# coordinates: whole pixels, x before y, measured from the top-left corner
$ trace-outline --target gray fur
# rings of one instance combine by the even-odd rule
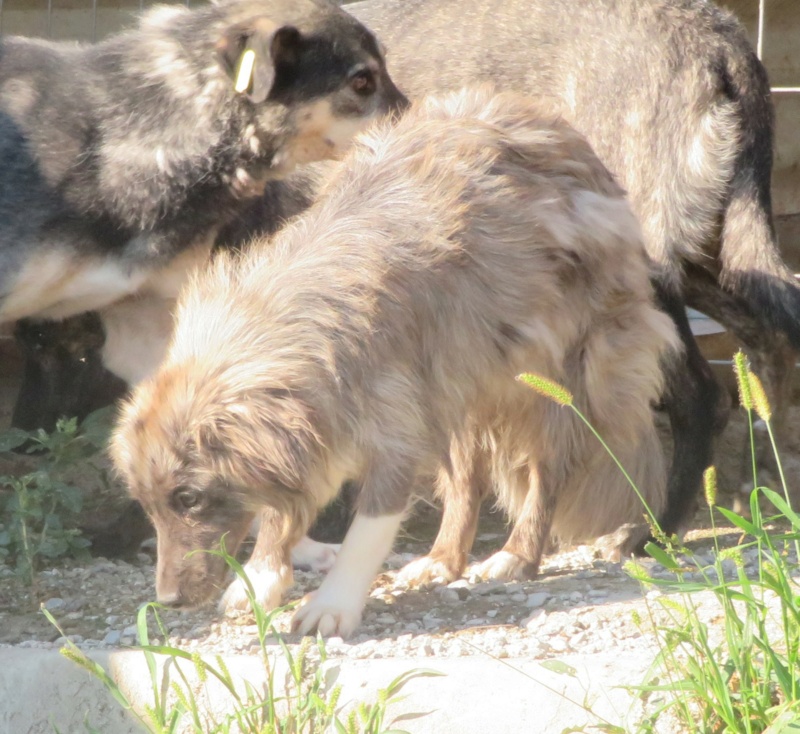
[[[767,76],[741,25],[730,12],[704,0],[371,0],[346,6],[385,42],[392,76],[411,97],[489,79],[506,88],[548,98],[587,139],[627,191],[641,223],[659,304],[674,318],[686,347],[682,358],[667,365],[665,402],[675,439],[668,506],[660,522],[667,533],[679,532],[691,517],[703,470],[712,462],[712,435],[726,424],[728,404],[692,337],[684,308],[687,303],[718,319],[742,341],[778,410],[786,404],[795,355],[787,346],[800,348],[800,289],[780,256],[773,225],[770,185],[772,167],[773,113]]]
[[[145,287],[158,269],[176,268],[152,288],[174,297],[188,266],[207,255],[216,230],[246,205],[246,199],[262,191],[265,179],[286,173],[298,162],[339,155],[343,148],[327,139],[351,137],[358,125],[406,101],[390,81],[374,37],[334,3],[323,0],[227,0],[193,9],[164,5],[147,11],[136,28],[91,47],[6,36],[0,44],[0,321],[35,315],[59,318],[104,305]],[[233,89],[237,61],[243,49],[254,44],[259,49],[252,88],[237,94]],[[375,93],[364,95],[351,89],[353,77],[363,67],[373,76]],[[196,248],[194,260],[186,254]]]

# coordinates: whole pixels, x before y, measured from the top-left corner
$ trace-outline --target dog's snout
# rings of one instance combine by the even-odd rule
[[[410,100],[398,89],[396,89],[396,95],[392,107],[392,111],[401,113],[410,107]]]
[[[410,100],[407,98],[387,75],[385,79],[385,111],[392,113],[401,113],[407,109],[410,105]]]

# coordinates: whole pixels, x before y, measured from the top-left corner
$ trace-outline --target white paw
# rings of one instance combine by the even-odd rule
[[[396,578],[396,585],[408,588],[418,588],[436,585],[444,585],[450,583],[456,579],[456,575],[447,568],[445,564],[428,556],[424,556],[410,562],[399,571]]]
[[[292,620],[292,631],[298,632],[303,635],[309,635],[317,631],[324,637],[337,636],[344,638],[351,636],[361,622],[363,603],[345,603],[343,599],[338,599],[318,590],[308,595],[303,599],[302,604],[296,611]]]
[[[524,580],[529,577],[526,571],[527,563],[516,555],[502,550],[497,552],[485,561],[473,568],[470,573],[470,580],[479,581],[499,580],[503,581]]]
[[[291,568],[274,569],[270,568],[262,568],[248,563],[244,567],[245,572],[253,588],[256,603],[268,610],[278,607],[286,590],[292,584],[292,573]],[[250,610],[251,606],[247,593],[247,588],[243,580],[238,576],[228,587],[218,605],[219,611],[223,613],[231,613]]]
[[[324,572],[331,569],[341,548],[341,544],[329,544],[316,541],[305,535],[291,551],[291,559],[293,567],[308,569],[315,572]]]

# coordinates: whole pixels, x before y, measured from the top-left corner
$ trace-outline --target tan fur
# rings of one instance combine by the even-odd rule
[[[377,532],[367,519],[380,515],[389,528],[406,506],[413,486],[444,467],[456,503],[487,479],[517,522],[522,539],[506,548],[529,573],[535,572],[543,540],[552,530],[570,537],[592,536],[642,516],[628,486],[597,442],[570,411],[540,397],[513,379],[528,370],[561,382],[626,465],[657,513],[663,501],[663,470],[650,407],[661,390],[660,358],[677,343],[672,323],[652,306],[647,263],[637,222],[616,183],[579,133],[532,100],[483,88],[429,100],[414,107],[394,128],[384,124],[363,135],[313,207],[270,242],[255,242],[240,259],[223,255],[183,293],[170,353],[158,374],[138,388],[124,410],[113,444],[115,463],[157,524],[160,545],[159,575],[176,581],[158,595],[190,603],[204,599],[220,578],[183,556],[188,549],[211,546],[226,528],[236,537],[242,520],[260,506],[272,507],[287,520],[273,542],[284,549],[303,534],[314,516],[348,478],[361,486],[357,517],[364,539]],[[299,615],[301,629],[349,632],[364,599],[345,603],[326,584]],[[197,490],[199,507],[181,511],[174,502],[176,487]],[[330,577],[348,578],[338,559]],[[380,544],[362,550],[367,559],[383,550]]]

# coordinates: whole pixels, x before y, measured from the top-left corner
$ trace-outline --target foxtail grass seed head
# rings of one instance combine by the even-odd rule
[[[94,666],[91,660],[83,653],[78,649],[67,646],[65,646],[58,649],[60,654],[67,659],[94,674]]]
[[[750,372],[749,377],[752,398],[755,410],[760,419],[768,423],[772,416],[772,412],[770,404],[762,383],[757,374]]]
[[[635,580],[646,583],[652,580],[646,568],[635,560],[628,560],[623,566],[624,571]]]
[[[171,689],[176,698],[188,712],[192,707],[184,690],[177,681],[172,681],[171,685]],[[201,681],[205,682],[205,677],[203,677]]]
[[[220,655],[216,655],[215,658],[218,670],[226,680],[232,680],[230,673],[223,659]]]
[[[643,514],[644,521],[648,527],[651,535],[656,541],[666,546],[667,538],[661,527],[655,523],[652,517],[647,514]]]
[[[705,498],[709,507],[712,508],[716,505],[717,491],[717,474],[715,465],[711,465],[703,472],[703,483]]]
[[[727,560],[731,560],[737,568],[744,568],[744,561],[742,549],[739,547],[730,547],[721,550],[718,557],[723,561]]]
[[[523,383],[541,395],[550,399],[563,406],[573,406],[573,395],[569,390],[556,382],[547,378],[531,373],[524,373],[517,376],[517,380]]]
[[[739,394],[740,403],[743,408],[749,411],[754,409],[750,379],[750,371],[748,361],[746,355],[739,349],[735,354],[733,359],[734,365],[734,371],[736,376]]]
[[[342,690],[342,685],[338,685],[333,688],[328,698],[328,701],[326,709],[326,713],[330,716],[335,712]]]
[[[637,627],[641,627],[642,622],[641,617],[638,610],[634,609],[631,613],[632,620]]]
[[[192,661],[199,679],[203,683],[205,683],[207,678],[206,667],[204,662],[199,652],[196,651],[192,653]]]

